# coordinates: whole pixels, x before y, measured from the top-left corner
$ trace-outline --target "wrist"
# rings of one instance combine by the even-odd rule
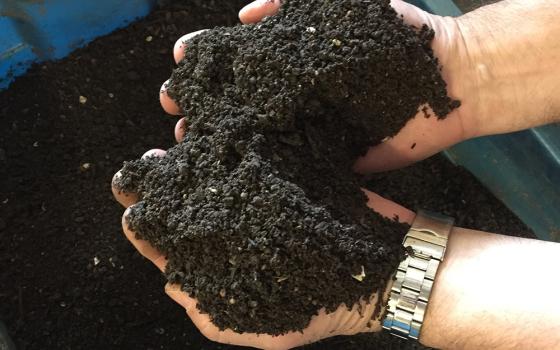
[[[460,18],[452,17],[445,17],[433,15],[430,23],[435,33],[432,48],[440,63],[442,76],[447,85],[448,96],[461,102],[461,106],[452,112],[450,116],[452,118],[460,119],[461,129],[460,139],[455,142],[458,142],[479,136],[478,123],[473,116],[479,115],[482,109],[479,82],[474,72],[474,68],[473,56],[478,56],[474,52],[478,51],[478,47],[472,44],[468,47],[464,35],[463,23]]]
[[[560,46],[555,44],[560,33],[560,23],[551,15],[560,11],[560,4],[555,1],[546,0],[528,1],[510,0],[483,7],[475,11],[454,19],[454,28],[451,41],[457,42],[451,47],[451,56],[448,64],[450,72],[446,74],[444,64],[444,76],[451,76],[451,91],[456,90],[458,96],[452,96],[461,100],[464,105],[457,111],[462,117],[464,124],[473,137],[517,131],[546,124],[552,122],[560,117],[560,103],[557,98],[560,88],[560,68],[557,63],[560,52]]]
[[[557,257],[560,252],[560,244],[507,236],[459,228],[455,228],[450,235],[446,257],[437,274],[429,305],[425,317],[420,339],[421,343],[427,346],[437,348],[448,348],[452,346],[457,348],[488,349],[551,349],[560,344],[560,325],[558,317],[560,313],[560,303],[540,295],[543,291],[556,290],[560,287],[560,278],[556,272]]]
[[[445,329],[445,323],[449,321],[446,317],[452,311],[453,307],[448,304],[445,300],[450,300],[454,296],[448,295],[445,284],[452,280],[452,266],[456,266],[457,262],[462,259],[458,233],[462,230],[459,228],[453,228],[449,237],[446,255],[446,260],[440,266],[434,284],[432,291],[430,304],[426,311],[423,328],[419,340],[424,346],[434,346],[434,344],[445,344],[446,340],[441,329]]]
[[[403,241],[407,256],[399,265],[391,291],[386,315],[383,321],[383,327],[396,336],[408,339],[419,339],[434,283],[440,266],[445,258],[448,239],[454,224],[454,219],[446,216],[421,210],[419,211]]]
[[[382,323],[387,314],[388,308],[388,303],[390,298],[391,292],[394,282],[394,278],[395,274],[392,274],[388,280],[385,289],[377,293],[377,298],[379,301],[380,308],[379,312],[376,317],[371,319],[373,320],[370,323],[362,332],[379,332],[383,330]]]
[[[360,333],[366,333],[379,332],[383,330],[382,326],[382,322],[387,312],[387,306],[394,280],[394,275],[391,275],[387,282],[385,289],[379,291],[373,295],[370,301],[370,306],[374,306],[371,308],[367,307],[362,309],[362,311],[370,309],[370,315],[362,315],[363,321],[360,327],[351,332],[343,332],[338,334],[343,335],[350,335]],[[343,329],[348,328],[348,326],[343,327],[337,327]],[[352,320],[347,320],[348,322]]]

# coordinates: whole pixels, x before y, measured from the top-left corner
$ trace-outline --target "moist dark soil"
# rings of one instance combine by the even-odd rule
[[[162,112],[157,97],[158,90],[173,67],[171,50],[175,39],[188,32],[217,25],[233,25],[237,20],[237,11],[246,1],[188,1],[155,11],[147,18],[94,42],[63,60],[37,65],[0,95],[0,271],[0,316],[19,349],[238,349],[206,340],[186,317],[184,310],[172,302],[163,291],[164,280],[156,269],[139,255],[122,234],[119,213],[121,209],[110,193],[110,182],[115,170],[127,159],[140,155],[149,148],[170,146],[173,142],[172,131],[175,121]],[[410,207],[428,207],[459,218],[460,225],[497,232],[532,237],[531,232],[466,171],[437,157],[409,168],[404,172],[388,173],[372,181],[373,189]],[[409,349],[417,347],[384,334],[335,338],[310,346],[305,349]],[[80,95],[87,98],[85,105],[79,102]]]
[[[124,164],[120,187],[138,193],[141,201],[130,210],[127,222],[138,238],[148,241],[167,257],[166,277],[198,301],[197,307],[221,329],[277,335],[304,329],[321,308],[331,313],[343,303],[349,308],[384,288],[404,256],[402,241],[406,226],[384,219],[369,208],[358,178],[351,169],[356,158],[387,136],[392,136],[427,103],[442,118],[460,103],[449,98],[430,45],[434,33],[426,27],[418,31],[404,23],[386,0],[369,1],[339,0],[291,0],[285,2],[278,14],[258,24],[209,30],[188,42],[185,57],[173,74],[168,89],[170,96],[179,103],[186,117],[187,136],[164,157],[146,159]]]

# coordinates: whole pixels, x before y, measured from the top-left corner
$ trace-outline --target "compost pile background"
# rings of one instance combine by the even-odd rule
[[[168,298],[164,291],[160,272],[139,255],[122,234],[119,213],[121,209],[110,193],[110,179],[123,160],[133,158],[154,147],[167,147],[173,143],[172,130],[176,120],[165,115],[157,98],[157,91],[173,67],[172,48],[176,39],[186,33],[216,25],[232,25],[238,21],[237,12],[247,1],[188,1],[172,1],[172,6],[156,10],[146,18],[93,42],[62,60],[37,65],[0,94],[0,194],[0,315],[19,349],[170,349],[231,350],[239,348],[210,342],[192,324],[181,307]],[[412,209],[424,207],[456,217],[459,226],[530,237],[535,237],[513,214],[467,172],[438,156],[400,171],[377,175],[369,184],[370,189]],[[333,338],[304,348],[309,350],[408,349],[420,347],[383,333]],[[85,105],[79,102],[80,95],[87,97]]]
[[[188,42],[185,58],[172,76],[168,94],[182,106],[188,127],[186,138],[160,159],[152,158],[129,163],[124,166],[120,185],[128,191],[138,192],[142,200],[129,212],[128,222],[139,238],[149,241],[168,258],[166,273],[170,282],[181,284],[184,291],[198,300],[198,308],[209,316],[220,329],[230,328],[242,332],[277,334],[304,329],[319,309],[335,310],[342,302],[349,307],[384,287],[404,254],[400,239],[407,229],[372,212],[351,169],[353,162],[371,146],[394,134],[427,103],[442,117],[459,104],[449,98],[430,48],[433,33],[425,28],[418,33],[402,21],[386,0],[371,1],[335,0],[285,1],[279,14],[255,25],[213,29]],[[356,277],[363,273],[365,277],[361,282]]]

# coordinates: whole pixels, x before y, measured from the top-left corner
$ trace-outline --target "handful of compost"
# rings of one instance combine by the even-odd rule
[[[286,1],[279,14],[258,24],[209,30],[189,40],[184,58],[172,75],[167,91],[184,112],[186,134],[180,143],[161,156],[126,162],[115,184],[121,191],[138,193],[138,201],[126,214],[128,230],[163,254],[166,259],[164,266],[167,279],[197,301],[196,307],[220,329],[275,335],[306,329],[314,315],[360,304],[365,308],[375,293],[382,291],[404,255],[401,241],[406,229],[395,221],[385,219],[367,207],[367,199],[352,168],[355,159],[386,137],[393,135],[426,104],[439,116],[445,116],[459,104],[447,96],[446,87],[430,47],[433,32],[425,27],[420,30],[407,26],[386,1],[324,0]],[[383,298],[376,298],[377,307]]]

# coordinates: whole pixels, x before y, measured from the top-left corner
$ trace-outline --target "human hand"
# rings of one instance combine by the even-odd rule
[[[373,318],[380,295],[377,293],[355,305],[350,309],[342,304],[335,312],[326,313],[325,309],[320,310],[318,315],[314,316],[306,329],[301,332],[290,332],[284,335],[278,336],[250,333],[237,333],[230,329],[221,330],[213,324],[209,315],[200,313],[197,307],[197,300],[190,297],[181,290],[181,286],[168,283],[165,288],[166,293],[174,300],[185,309],[190,318],[200,331],[208,338],[216,342],[267,349],[288,349],[338,335],[351,335],[363,332],[376,332],[381,330],[380,320]],[[138,199],[138,194],[122,192],[116,185],[120,173],[116,173],[112,188],[116,199],[127,209],[122,217],[122,227],[126,236],[139,252],[163,272],[167,264],[166,257],[146,241],[137,239],[135,234],[129,227],[127,220],[128,213],[132,210]],[[383,216],[390,218],[398,217],[400,221],[410,223],[414,217],[414,213],[373,193],[364,190],[369,200],[368,205]],[[143,157],[164,157],[167,152],[155,149],[146,153]],[[383,296],[383,300],[387,300],[388,287]]]
[[[425,24],[435,31],[432,48],[442,67],[442,75],[447,84],[448,93],[451,98],[461,101],[461,107],[455,110],[442,120],[435,117],[432,111],[428,110],[428,117],[422,112],[413,117],[398,134],[372,149],[356,163],[355,170],[361,173],[367,173],[395,169],[426,158],[459,142],[475,137],[517,131],[550,123],[560,120],[560,67],[557,63],[560,51],[556,38],[560,35],[560,24],[554,15],[560,11],[560,3],[554,0],[541,0],[529,2],[521,0],[501,1],[457,18],[443,17],[430,14],[401,0],[391,0],[391,4],[407,23],[418,28]],[[243,23],[254,23],[276,13],[281,6],[282,0],[256,0],[239,12]]]
[[[473,109],[472,102],[464,98],[461,85],[462,79],[458,79],[457,71],[460,66],[455,62],[464,59],[458,55],[462,51],[455,49],[457,35],[454,31],[454,20],[430,14],[412,5],[400,0],[392,0],[391,4],[398,14],[402,15],[405,22],[420,29],[425,24],[435,31],[435,35],[432,45],[435,55],[443,66],[442,74],[448,85],[449,96],[462,101],[462,106],[454,111],[443,120],[436,117],[431,109],[427,110],[429,119],[424,112],[420,112],[409,121],[398,134],[379,145],[370,149],[369,153],[358,160],[355,166],[355,170],[360,173],[367,173],[395,169],[428,157],[456,143],[475,136],[474,129],[475,125],[469,117]],[[275,14],[280,8],[282,0],[256,0],[240,11],[240,18],[243,23],[255,23],[267,16]]]
[[[424,112],[419,113],[394,137],[374,148],[364,157],[358,160],[355,170],[362,173],[385,170],[396,168],[427,157],[453,144],[473,136],[471,124],[463,111],[470,108],[468,101],[463,101],[463,106],[450,114],[448,118],[439,121],[429,109],[430,118],[426,118]],[[403,15],[406,22],[420,28],[425,22],[437,32],[433,44],[434,51],[444,67],[444,76],[449,84],[448,88],[450,96],[454,98],[460,96],[458,84],[453,84],[453,74],[447,72],[445,68],[449,66],[448,62],[452,51],[450,47],[453,43],[448,41],[448,36],[442,35],[450,25],[451,20],[437,16],[430,15],[416,7],[399,0],[394,0],[390,3],[398,12]],[[240,11],[240,18],[243,23],[255,23],[267,16],[273,15],[279,10],[282,0],[259,0],[250,4]],[[166,82],[161,89],[160,100],[165,111],[173,115],[180,115],[181,111],[177,104],[166,94]],[[183,59],[188,40],[200,33],[201,31],[185,35],[177,41],[174,50],[174,58],[177,63]],[[178,138],[180,138],[181,125],[176,128]]]
[[[318,315],[314,317],[308,327],[302,332],[291,332],[282,336],[277,336],[250,334],[240,334],[230,330],[221,331],[212,323],[209,315],[200,313],[197,307],[197,301],[182,291],[180,286],[167,284],[166,290],[170,297],[185,308],[193,321],[208,338],[221,342],[240,345],[246,345],[264,348],[277,348],[281,349],[294,347],[336,335],[348,335],[363,332],[377,331],[381,329],[379,320],[371,320],[380,296],[376,294],[361,302],[361,305],[352,305],[350,311],[345,305],[341,305],[336,311],[327,314],[324,309],[319,311]],[[136,239],[135,233],[131,231],[126,221],[130,208],[123,215],[123,230],[127,237],[142,254],[149,259],[161,270],[165,269],[167,262],[164,255],[146,242]],[[415,214],[370,192],[366,192],[371,204],[380,213],[390,218],[397,216],[403,221],[411,221]],[[137,200],[136,194],[120,192],[115,186],[113,190],[118,200],[126,207],[133,206]],[[183,59],[185,47],[190,39],[199,32],[182,37],[175,46],[174,55],[177,62]],[[174,102],[168,97],[164,86],[162,90],[161,99],[164,109],[171,114],[179,115],[180,110]],[[180,120],[175,130],[175,135],[178,142],[183,140],[185,131],[184,124],[184,118]],[[144,156],[164,156],[165,152],[161,150],[153,150]]]

